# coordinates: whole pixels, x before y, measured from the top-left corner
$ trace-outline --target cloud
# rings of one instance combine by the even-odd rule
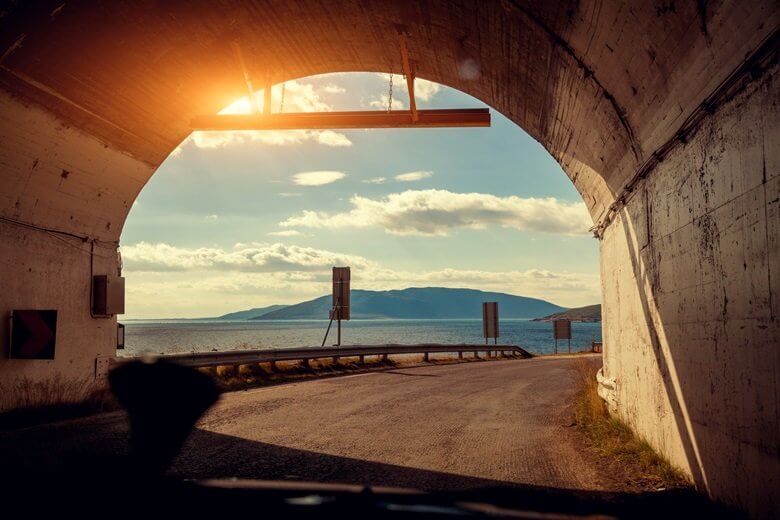
[[[352,142],[343,134],[335,132],[331,130],[323,130],[325,131],[311,132],[316,135],[317,142],[323,145],[333,147],[348,147],[352,146]]]
[[[492,225],[513,229],[572,235],[587,234],[592,222],[584,203],[571,203],[552,198],[522,198],[514,196],[504,197],[479,193],[455,193],[445,190],[432,190],[410,190],[392,194],[380,199],[372,199],[356,195],[349,200],[353,207],[349,212],[333,214],[311,211],[305,211],[280,223],[284,227],[333,228],[362,227],[380,227],[392,235],[447,236],[454,228],[483,229]]]
[[[434,97],[442,90],[442,85],[424,79],[416,78],[415,81],[415,94],[417,100],[428,101]],[[393,74],[393,88],[398,89],[408,94],[408,89],[406,81],[403,75],[397,74]],[[388,74],[382,73],[377,74],[386,81],[388,81]]]
[[[365,267],[370,264],[365,258],[355,255],[341,254],[315,248],[287,245],[279,243],[269,244],[258,243],[246,244],[238,244],[230,251],[219,248],[204,248],[190,249],[177,247],[162,243],[153,243],[141,242],[134,245],[122,246],[121,250],[124,266],[131,271],[165,272],[170,271],[197,271],[210,270],[252,272],[307,271],[329,269],[334,265],[353,265],[357,267]]]
[[[515,294],[546,299],[562,305],[577,306],[598,302],[600,298],[599,274],[588,273],[554,272],[540,269],[493,271],[444,268],[421,271],[395,271],[364,260],[362,265],[349,255],[336,255],[333,259],[321,252],[315,255],[324,265],[297,269],[289,263],[279,265],[280,270],[260,269],[254,271],[234,262],[202,268],[172,270],[169,265],[162,265],[158,272],[149,269],[153,264],[146,263],[147,270],[135,269],[140,243],[133,246],[123,246],[123,253],[135,260],[126,264],[128,311],[135,317],[148,317],[173,316],[184,317],[218,315],[232,310],[276,303],[296,303],[328,294],[330,290],[332,265],[352,265],[353,289],[385,290],[427,286],[464,287]],[[197,256],[202,249],[175,249],[178,253],[176,257]],[[152,259],[160,261],[156,254]]]
[[[366,179],[362,180],[361,182],[365,183],[374,184],[383,184],[387,181],[387,177],[374,177],[376,178]]]
[[[172,152],[171,156],[176,157],[180,155],[185,144],[189,142],[202,149],[217,149],[249,143],[257,143],[275,146],[293,145],[308,142],[312,142],[331,147],[348,147],[353,144],[344,134],[329,130],[318,131],[314,130],[288,130],[282,131],[268,130],[266,131],[203,131],[193,132],[189,138]],[[285,83],[284,94],[284,112],[295,112],[331,111],[332,107],[320,99],[319,90],[314,85],[293,80]],[[219,112],[221,114],[249,114],[253,112],[252,104],[248,96],[238,100]],[[281,100],[282,85],[275,85],[272,90],[274,102],[273,111],[279,111]],[[255,92],[254,98],[258,106],[262,111],[264,101],[263,90]]]
[[[341,86],[333,84],[329,84],[322,87],[320,88],[323,92],[331,94],[343,93],[347,92],[345,88]]]
[[[375,99],[370,101],[368,105],[371,107],[377,108],[383,110],[387,110],[388,108],[389,96],[386,94],[382,94],[379,99]],[[392,101],[392,110],[406,110],[406,105],[402,101],[394,97]]]
[[[395,180],[402,182],[409,182],[418,181],[433,176],[433,171],[415,171],[401,174],[394,176]]]
[[[204,218],[205,221],[214,221],[219,219],[219,216],[216,214],[209,214],[211,215],[206,215]]]
[[[338,171],[310,171],[298,173],[293,176],[293,182],[298,185],[303,186],[317,186],[329,184],[336,182],[346,177],[346,173]]]
[[[333,108],[320,98],[319,91],[313,84],[300,82],[296,80],[292,80],[272,87],[272,112],[278,112],[281,107],[282,90],[284,90],[284,112],[314,112],[329,111]],[[249,96],[239,99],[219,112],[219,114],[247,114],[252,113],[253,107]],[[255,92],[253,97],[260,111],[264,110],[264,89]]]
[[[279,195],[283,197],[299,197],[303,195],[302,193],[296,192],[280,192]]]
[[[295,230],[284,230],[280,231],[270,232],[267,234],[271,236],[285,237],[304,236],[302,235],[304,234],[299,231]]]

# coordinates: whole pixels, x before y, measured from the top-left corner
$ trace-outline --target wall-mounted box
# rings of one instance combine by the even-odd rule
[[[105,275],[94,275],[92,285],[93,294],[92,307],[92,314],[99,316],[107,316],[119,314],[124,314],[125,308],[125,279],[119,276]]]

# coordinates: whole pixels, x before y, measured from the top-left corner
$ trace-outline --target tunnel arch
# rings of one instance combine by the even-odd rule
[[[88,314],[89,269],[106,272],[116,268],[115,244],[133,200],[161,162],[189,133],[189,120],[198,113],[214,113],[247,90],[229,47],[235,39],[243,46],[253,78],[270,74],[274,82],[328,72],[398,70],[397,31],[406,31],[419,77],[454,87],[494,106],[540,142],[562,166],[582,195],[597,226],[601,250],[605,350],[604,391],[615,412],[712,495],[755,511],[769,511],[780,501],[777,413],[779,352],[773,346],[778,334],[777,173],[777,32],[780,8],[772,1],[659,3],[438,0],[420,2],[364,0],[337,3],[227,0],[219,3],[23,2],[4,7],[0,23],[0,179],[5,187],[0,195],[2,313],[21,308],[59,308],[58,357],[51,361],[0,360],[1,378],[101,377],[96,361],[113,356],[114,320],[95,320]],[[471,81],[457,70],[466,61],[479,68],[479,78]],[[738,361],[728,358],[724,336],[744,350]],[[89,241],[97,241],[104,253],[89,264]],[[732,396],[713,407],[706,389]],[[751,478],[729,478],[734,467],[741,468]],[[7,336],[5,319],[0,334]]]

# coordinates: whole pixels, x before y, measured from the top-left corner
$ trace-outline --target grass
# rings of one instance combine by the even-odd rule
[[[16,429],[43,423],[85,416],[104,411],[117,410],[118,405],[107,388],[97,387],[92,380],[66,380],[58,376],[39,382],[23,378],[12,383],[0,384],[0,430]]]
[[[611,474],[617,479],[622,481],[631,491],[643,491],[680,488],[689,488],[691,485],[684,475],[653,450],[649,444],[635,435],[631,429],[618,419],[610,415],[604,402],[598,394],[595,375],[601,364],[600,360],[580,358],[574,365],[574,374],[578,387],[575,415],[576,426],[582,433],[591,449],[609,469]]]

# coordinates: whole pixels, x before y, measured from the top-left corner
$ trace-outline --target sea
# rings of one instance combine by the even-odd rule
[[[260,320],[256,321],[196,320],[125,320],[125,349],[119,352],[123,356],[155,355],[162,354],[295,347],[312,347],[321,345],[328,325],[328,320]],[[342,322],[342,345],[361,344],[401,344],[434,343],[473,344],[484,343],[481,319],[412,320],[405,319],[363,319]],[[503,319],[500,323],[499,345],[517,345],[533,353],[544,354],[552,353],[555,345],[551,323],[520,319]],[[571,352],[590,350],[592,341],[601,341],[601,323],[572,323]],[[336,324],[333,323],[326,345],[336,344]],[[567,340],[558,340],[558,352],[568,352],[569,346]]]

